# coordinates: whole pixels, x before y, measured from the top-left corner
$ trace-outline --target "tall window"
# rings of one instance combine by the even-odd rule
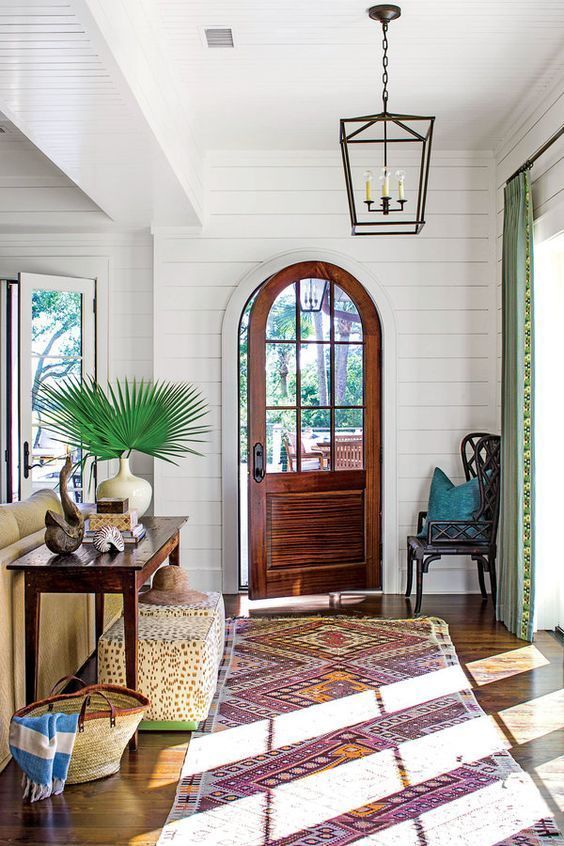
[[[562,334],[562,321],[564,313],[564,232],[556,237],[539,244],[535,243],[535,430],[535,450],[536,546],[537,580],[536,594],[537,628],[564,628],[564,587],[561,563],[556,553],[560,539],[562,464],[560,459],[562,438],[562,422],[564,415],[564,398],[561,388],[564,345]]]

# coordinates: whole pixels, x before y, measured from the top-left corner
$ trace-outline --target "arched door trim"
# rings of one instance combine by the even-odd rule
[[[364,287],[374,302],[381,321],[383,354],[382,367],[382,435],[383,451],[382,474],[382,559],[383,589],[385,593],[398,593],[400,581],[398,545],[397,482],[397,333],[393,308],[383,287],[376,277],[364,266],[348,256],[326,249],[288,251],[268,260],[249,271],[239,282],[231,297],[224,315],[222,330],[222,555],[223,592],[236,593],[238,589],[238,544],[239,520],[238,507],[239,485],[238,450],[238,335],[240,318],[248,299],[265,280],[289,265],[304,261],[326,261],[341,267],[355,277]]]

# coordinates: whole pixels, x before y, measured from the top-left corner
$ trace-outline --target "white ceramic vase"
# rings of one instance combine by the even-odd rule
[[[128,498],[129,502],[129,509],[137,511],[139,518],[146,512],[150,504],[152,496],[152,487],[148,481],[133,474],[130,468],[129,458],[119,458],[120,464],[118,473],[112,478],[101,482],[97,488],[97,497]]]

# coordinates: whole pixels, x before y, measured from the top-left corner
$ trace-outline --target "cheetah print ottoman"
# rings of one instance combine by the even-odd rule
[[[206,718],[216,686],[218,671],[217,644],[213,618],[209,616],[166,617],[162,616],[140,616],[138,623],[138,689],[149,698],[151,703],[143,721],[169,722],[171,727],[180,727],[178,723],[196,723]],[[124,632],[123,618],[114,623],[101,637],[98,644],[98,675],[100,683],[125,685]]]
[[[225,613],[223,597],[221,593],[215,592],[206,592],[206,598],[197,602],[174,605],[166,605],[144,604],[140,596],[139,609],[139,615],[147,617],[159,617],[163,616],[172,618],[195,617],[211,617],[213,621],[213,629],[217,647],[218,664],[222,661],[225,644]]]

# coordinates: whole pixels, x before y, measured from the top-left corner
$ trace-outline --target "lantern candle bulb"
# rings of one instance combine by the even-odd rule
[[[368,170],[364,173],[365,189],[365,202],[372,202],[372,182],[373,176],[372,171]]]
[[[396,171],[396,175],[398,182],[398,201],[405,201],[405,175],[406,177],[405,171],[401,170]]]
[[[380,178],[381,184],[382,182],[381,197],[384,199],[388,199],[391,197],[390,192],[390,172],[388,168],[384,167]]]

